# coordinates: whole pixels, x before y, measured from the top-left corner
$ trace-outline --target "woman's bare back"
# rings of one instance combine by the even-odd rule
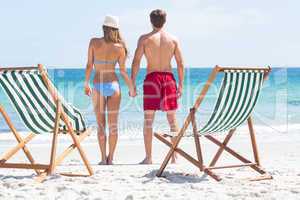
[[[119,79],[118,78],[115,72],[115,68],[117,63],[120,56],[120,52],[123,48],[122,44],[116,43],[108,43],[102,38],[94,38],[93,40],[92,38],[92,43],[91,47],[93,50],[93,57],[95,73],[94,79],[94,83],[103,82],[109,82],[116,81]]]

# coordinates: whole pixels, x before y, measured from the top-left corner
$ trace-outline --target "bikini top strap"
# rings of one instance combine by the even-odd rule
[[[94,59],[94,64],[116,64],[117,62],[117,60],[110,61],[108,60],[100,60]]]

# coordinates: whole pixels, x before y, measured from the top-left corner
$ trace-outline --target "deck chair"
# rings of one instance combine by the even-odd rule
[[[271,69],[270,67],[226,67],[216,66],[213,70],[196,101],[185,120],[184,124],[176,136],[173,143],[169,142],[166,137],[171,135],[167,133],[155,133],[155,137],[170,147],[170,149],[157,173],[157,176],[161,176],[172,155],[176,152],[200,169],[200,171],[205,173],[220,182],[221,178],[212,170],[225,168],[244,167],[250,167],[262,175],[250,180],[256,180],[271,179],[272,177],[265,171],[261,168],[251,114],[255,106],[262,87],[263,82],[267,77]],[[213,111],[206,124],[199,129],[197,127],[195,113],[200,106],[209,88],[219,73],[223,73],[224,74],[219,93]],[[255,161],[253,162],[241,155],[227,145],[238,127],[245,122],[247,122],[249,130],[254,158]],[[203,162],[203,156],[200,142],[200,138],[205,138],[218,146],[218,150],[207,167]],[[193,136],[197,155],[197,158],[194,158],[180,148],[178,146],[182,138],[188,135],[186,132],[191,123],[193,132],[189,136]],[[243,163],[239,165],[215,166],[224,150],[226,151],[237,159]],[[219,141],[215,136],[223,132],[228,132],[228,133],[223,141]]]
[[[8,126],[12,132],[18,143],[17,145],[5,153],[0,159],[0,168],[10,168],[33,169],[39,175],[35,178],[39,181],[43,181],[48,175],[54,174],[56,168],[72,150],[77,148],[89,175],[77,175],[84,176],[92,175],[93,171],[81,146],[79,143],[91,133],[91,128],[87,129],[82,116],[78,109],[67,103],[57,90],[48,77],[47,72],[40,63],[37,67],[0,68],[0,85],[23,122],[28,129],[32,132],[27,137],[22,138],[14,126],[10,118],[1,104],[0,111]],[[51,152],[49,164],[40,164],[36,163],[26,144],[33,139],[36,135],[53,133]],[[65,133],[69,135],[73,142],[62,154],[56,157],[57,142],[59,133]],[[6,161],[22,149],[30,163],[9,163]],[[62,175],[76,175],[71,173],[62,173]]]

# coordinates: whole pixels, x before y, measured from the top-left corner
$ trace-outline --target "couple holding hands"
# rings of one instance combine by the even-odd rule
[[[128,52],[126,45],[120,34],[118,18],[113,16],[106,16],[103,25],[103,38],[91,38],[88,51],[88,58],[85,77],[85,94],[92,97],[93,104],[98,126],[98,138],[102,159],[99,164],[113,164],[113,158],[118,136],[118,119],[121,97],[121,93],[118,78],[115,72],[116,64],[118,64],[121,76],[123,77],[129,89],[129,94],[132,98],[136,96],[136,79],[140,66],[140,62],[144,54],[147,61],[147,74],[144,80],[143,89],[144,129],[145,159],[139,164],[152,164],[152,141],[153,123],[156,111],[159,110],[166,112],[167,120],[170,126],[170,132],[178,132],[178,127],[176,119],[177,99],[182,95],[184,72],[183,60],[180,47],[177,39],[162,29],[166,21],[166,12],[159,9],[152,11],[150,15],[150,19],[153,29],[151,32],[143,35],[139,38],[132,65],[131,78],[128,76],[125,65]],[[178,86],[172,72],[171,61],[174,56],[177,64],[178,80]],[[95,72],[92,88],[89,84],[91,73],[94,68]],[[106,122],[106,117],[109,133],[108,139],[105,134]],[[108,142],[108,155],[106,148]],[[172,162],[176,161],[174,156]]]

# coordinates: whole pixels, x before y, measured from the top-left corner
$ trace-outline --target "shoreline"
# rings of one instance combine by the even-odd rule
[[[260,124],[254,125],[255,129],[258,134],[265,131],[271,132],[273,130],[274,133],[279,134],[297,134],[300,130],[300,123],[292,123],[294,124],[289,124],[275,125],[277,126],[271,125],[264,125]],[[142,127],[138,127],[140,128],[134,128],[127,130],[119,130],[119,136],[123,139],[143,139],[143,135],[140,136],[142,137],[135,137],[129,136],[125,136],[128,135],[128,132],[142,132],[143,131]],[[11,133],[12,132],[7,129],[0,131],[0,140],[3,139],[7,139],[5,138],[11,134]],[[246,124],[245,124],[238,128],[238,130],[242,133],[247,133],[248,129]],[[29,132],[25,128],[20,130],[17,129],[21,135],[27,135],[25,134]],[[167,130],[163,128],[164,129],[155,128],[155,125],[153,132],[158,131],[166,131],[167,133]],[[91,126],[93,130],[92,134],[93,136],[96,132],[96,126]],[[45,134],[37,134],[37,136],[41,137],[45,136]],[[187,131],[192,132],[191,127],[189,127]],[[155,122],[158,124],[160,121]],[[141,134],[136,134],[136,135],[140,135]],[[220,133],[221,135],[224,133]]]
[[[45,63],[45,66],[47,66],[47,69],[85,69],[85,65],[82,65],[82,67],[79,65],[70,66],[64,65],[46,65]],[[217,64],[212,64],[214,65],[200,66],[195,66],[187,65],[186,68],[189,69],[189,68],[194,69],[212,69]],[[271,65],[272,68],[276,68],[276,69],[280,68],[293,69],[300,69],[300,66],[283,66],[275,65],[273,66]],[[140,69],[146,69],[146,66],[141,66]],[[130,67],[127,67],[127,69],[130,69]]]

